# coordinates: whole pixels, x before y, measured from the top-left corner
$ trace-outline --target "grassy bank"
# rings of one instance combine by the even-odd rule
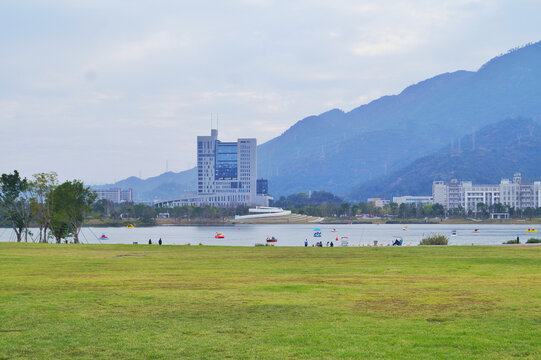
[[[464,247],[352,248],[208,247],[128,245],[68,245],[0,243],[0,359],[120,359],[241,358],[281,359],[294,358],[442,359],[538,359],[541,355],[541,247]]]

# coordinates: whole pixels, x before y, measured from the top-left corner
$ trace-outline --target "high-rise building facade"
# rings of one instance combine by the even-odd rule
[[[122,203],[126,202],[129,203],[133,202],[133,192],[132,188],[125,190],[120,189],[122,188],[111,188],[109,189],[92,189],[97,195],[97,200],[101,200],[103,199],[111,201],[115,203]]]
[[[265,194],[257,194],[257,140],[253,138],[240,138],[235,142],[225,142],[218,140],[218,133],[217,129],[212,129],[210,136],[197,136],[197,189],[195,193],[187,194],[180,199],[157,203],[161,206],[206,205],[224,207],[241,205],[254,206],[267,206],[271,198]]]
[[[501,204],[516,208],[523,209],[530,207],[536,208],[541,206],[541,182],[539,181],[532,183],[522,180],[521,173],[515,173],[512,181],[508,179],[502,179],[500,184],[473,185],[471,181],[463,181],[459,183],[457,180],[451,180],[447,185],[442,181],[433,181],[433,202],[441,204],[446,210],[462,207],[467,211],[477,211],[477,204],[482,203],[489,206],[496,204]]]

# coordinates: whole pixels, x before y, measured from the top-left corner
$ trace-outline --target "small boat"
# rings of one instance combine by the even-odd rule
[[[104,234],[103,234],[98,238],[101,240],[108,240],[109,238]]]
[[[407,225],[404,225],[402,229],[403,231],[407,231],[408,227]]]
[[[133,229],[134,227],[134,225],[133,224],[129,224],[125,227],[128,229]]]
[[[266,242],[269,243],[273,243],[277,242],[277,237],[276,239],[273,235],[272,237],[268,238],[270,237],[267,237]]]
[[[456,230],[452,230],[451,234],[452,236],[456,236],[457,235],[457,231]]]
[[[478,229],[474,229],[473,232],[476,233],[480,233],[480,230]]]
[[[332,232],[336,232],[337,230],[333,228],[331,231]]]
[[[225,237],[222,232],[216,232],[215,238],[220,239],[226,238]]]
[[[538,231],[534,228],[529,228],[525,231],[528,233],[535,233]]]

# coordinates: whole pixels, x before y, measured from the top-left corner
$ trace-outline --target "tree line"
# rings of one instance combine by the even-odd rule
[[[530,207],[523,209],[502,204],[487,205],[483,203],[477,204],[476,211],[470,209],[466,211],[462,206],[453,209],[447,210],[440,204],[411,204],[391,202],[382,207],[377,207],[373,204],[364,202],[353,203],[347,202],[334,194],[323,191],[316,191],[311,194],[301,193],[280,197],[273,205],[285,208],[293,212],[312,216],[323,217],[333,217],[352,218],[358,215],[365,214],[385,216],[401,219],[413,219],[442,217],[459,218],[471,217],[482,218],[489,218],[491,213],[508,213],[510,217],[517,218],[524,218],[541,217],[541,207],[537,208]]]
[[[89,215],[97,219],[109,219],[113,220],[130,219],[137,219],[144,224],[151,225],[160,213],[168,213],[170,218],[183,219],[217,219],[241,215],[248,214],[248,207],[242,206],[222,208],[211,206],[182,206],[170,208],[157,208],[151,205],[127,203],[117,204],[105,199],[102,199],[95,202],[92,206],[92,213]]]
[[[97,195],[87,187],[79,180],[66,181],[60,184],[58,180],[58,175],[54,172],[40,173],[33,175],[32,179],[22,178],[17,170],[12,173],[5,173],[0,176],[0,220],[13,228],[18,242],[28,241],[28,237],[33,235],[29,229],[31,224],[35,225],[39,230],[38,238],[40,242],[47,243],[49,238],[54,238],[58,244],[63,238],[72,237],[75,243],[79,243],[79,233],[86,216],[91,210]]]

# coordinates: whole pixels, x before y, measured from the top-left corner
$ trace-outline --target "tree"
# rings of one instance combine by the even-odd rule
[[[93,212],[97,213],[100,218],[104,216],[106,217],[110,217],[113,212],[115,208],[115,204],[111,201],[106,199],[100,199],[93,204]]]
[[[390,213],[392,215],[397,215],[398,213],[398,204],[395,202],[391,202],[387,205],[389,205]]]
[[[441,217],[443,217],[445,214],[445,210],[442,204],[437,203],[432,205],[432,209],[434,216]]]
[[[22,242],[22,233],[25,232],[25,241],[28,241],[28,225],[31,218],[31,212],[27,197],[28,195],[29,184],[26,178],[21,178],[17,170],[14,170],[13,174],[2,174],[0,177],[0,203],[5,209],[7,218],[9,219],[16,234],[17,242]]]
[[[405,204],[407,203],[403,203],[398,206],[398,217],[402,219],[404,219],[408,217],[408,206]]]
[[[30,182],[31,198],[30,200],[33,216],[39,227],[39,242],[46,243],[47,241],[47,232],[51,225],[51,221],[54,201],[54,190],[58,184],[58,175],[54,172],[47,173],[42,173],[34,174],[34,180]]]
[[[350,204],[346,202],[343,203],[339,205],[341,206],[339,207],[340,211],[340,216],[349,217],[351,208]]]
[[[484,217],[488,217],[489,213],[489,209],[487,205],[481,202],[477,204],[476,209],[476,214],[479,216]]]
[[[67,181],[57,187],[54,191],[54,222],[57,227],[62,228],[68,223],[68,228],[65,235],[69,234],[73,235],[75,244],[80,242],[78,236],[86,215],[92,210],[91,205],[97,197],[96,193],[92,191],[79,180]],[[57,228],[54,233],[58,234],[59,229]]]
[[[433,216],[434,212],[434,208],[432,204],[425,204],[423,210],[424,215],[425,217],[429,217]]]

